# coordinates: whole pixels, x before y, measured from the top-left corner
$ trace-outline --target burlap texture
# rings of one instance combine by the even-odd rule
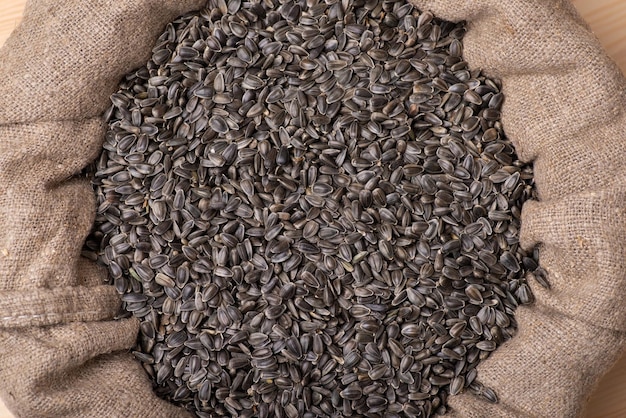
[[[80,256],[80,249],[94,217],[94,195],[87,181],[75,175],[98,154],[105,128],[99,117],[122,75],[146,61],[156,37],[166,22],[187,11],[199,8],[204,1],[113,0],[94,2],[83,0],[35,0],[28,2],[24,20],[0,52],[0,278],[0,395],[17,417],[185,417],[186,413],[154,397],[145,373],[128,352],[136,337],[137,323],[133,320],[112,320],[120,304],[112,288],[103,285],[106,273]],[[549,274],[550,292],[533,285],[538,303],[518,310],[519,334],[480,366],[479,380],[497,390],[501,403],[492,406],[466,393],[450,399],[453,417],[572,417],[578,415],[594,384],[619,356],[625,341],[625,260],[626,224],[624,209],[626,186],[621,147],[624,136],[624,79],[568,2],[549,0],[413,0],[418,7],[447,19],[469,21],[464,53],[470,64],[502,79],[507,99],[503,111],[503,126],[523,159],[535,161],[535,175],[540,201],[527,203],[523,210],[522,240],[525,247],[542,244],[541,263]]]
[[[552,288],[549,292],[535,284],[536,305],[518,308],[519,334],[479,366],[479,380],[497,391],[501,403],[493,406],[466,393],[450,399],[453,417],[574,417],[580,415],[584,404],[597,381],[619,357],[624,346],[626,326],[625,286],[626,256],[626,172],[623,160],[626,119],[624,112],[626,85],[618,68],[605,54],[590,30],[567,0],[462,0],[413,0],[418,7],[450,21],[468,21],[468,32],[464,41],[464,55],[470,66],[483,68],[486,73],[501,79],[506,97],[502,118],[505,131],[523,160],[533,161],[539,201],[526,202],[522,212],[522,244],[529,248],[541,244],[540,262],[548,273]]]
[[[34,0],[27,3],[23,21],[0,51],[0,307],[0,395],[16,417],[186,417],[187,413],[155,397],[145,372],[128,351],[136,339],[139,324],[134,320],[112,320],[121,305],[113,287],[105,286],[106,272],[80,256],[82,244],[93,223],[95,199],[88,180],[76,175],[100,152],[105,126],[100,117],[123,75],[146,62],[156,38],[167,23],[183,13],[199,9],[205,1],[113,0],[96,1],[72,0]]]

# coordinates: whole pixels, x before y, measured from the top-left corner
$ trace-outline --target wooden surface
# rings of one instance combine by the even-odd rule
[[[611,57],[618,63],[622,71],[626,72],[626,0],[572,0],[594,31]],[[590,400],[587,413],[584,418],[621,418],[626,417],[626,355],[603,379]],[[19,23],[26,0],[0,0],[0,46],[4,43],[10,33]],[[0,400],[0,418],[14,418],[3,405]]]

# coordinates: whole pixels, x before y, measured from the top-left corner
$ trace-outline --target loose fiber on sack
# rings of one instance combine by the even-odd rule
[[[24,22],[0,53],[0,72],[8,76],[0,85],[2,144],[0,150],[1,195],[4,221],[0,239],[4,293],[0,306],[2,326],[0,369],[6,383],[1,396],[19,416],[184,416],[150,394],[142,369],[126,354],[105,354],[132,347],[138,327],[133,320],[112,322],[116,304],[113,292],[100,287],[105,274],[77,257],[90,225],[94,202],[86,180],[67,180],[96,156],[104,130],[97,119],[119,78],[148,57],[132,55],[147,51],[164,24],[178,15],[200,6],[199,2],[165,10],[158,2],[121,2],[94,5],[68,1],[64,6],[40,2],[29,8]],[[449,20],[467,19],[471,24],[465,41],[467,61],[502,78],[507,99],[502,122],[523,159],[535,159],[535,175],[541,202],[525,205],[522,238],[529,247],[542,242],[542,264],[550,274],[551,292],[535,288],[537,307],[519,310],[520,333],[479,368],[481,381],[496,389],[502,403],[489,407],[465,394],[450,400],[454,416],[575,416],[594,382],[617,357],[623,344],[623,245],[623,172],[615,146],[623,125],[623,80],[567,3],[511,2],[504,5],[468,3],[425,2],[416,5]],[[32,295],[67,286],[66,310]],[[17,300],[30,300],[34,308],[13,319]],[[17,156],[30,153],[34,161],[22,170],[15,170]],[[110,301],[94,311],[94,294],[104,294]],[[72,74],[88,83],[65,82],[69,77],[54,78],[54,74]],[[77,22],[77,28],[58,30],[69,22]],[[521,63],[511,69],[507,63]]]

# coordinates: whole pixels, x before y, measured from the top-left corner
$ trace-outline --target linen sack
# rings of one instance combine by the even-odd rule
[[[155,397],[146,375],[129,351],[136,338],[139,323],[134,319],[114,320],[121,303],[112,287],[105,285],[107,272],[79,255],[94,218],[95,200],[88,180],[78,173],[99,154],[106,126],[100,118],[122,75],[146,62],[158,34],[166,23],[180,14],[201,8],[203,0],[166,1],[150,0],[63,0],[30,0],[23,21],[0,51],[0,289],[0,395],[16,417],[188,417],[188,413]],[[606,57],[594,37],[568,1],[546,0],[458,0],[415,0],[415,5],[445,19],[469,21],[464,51],[469,64],[501,79],[507,99],[503,111],[503,125],[522,159],[534,162],[539,201],[526,203],[523,210],[522,242],[525,247],[541,244],[541,264],[548,271],[551,291],[535,285],[536,305],[518,309],[519,334],[479,366],[479,379],[496,390],[501,403],[490,405],[468,393],[450,398],[451,417],[568,417],[578,415],[595,383],[620,355],[625,341],[625,216],[626,178],[620,152],[624,138],[624,80],[616,66]]]

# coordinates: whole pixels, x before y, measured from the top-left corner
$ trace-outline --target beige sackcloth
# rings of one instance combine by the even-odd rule
[[[105,285],[107,272],[79,255],[94,218],[94,194],[87,180],[78,173],[99,154],[106,126],[100,117],[123,75],[147,61],[154,42],[166,23],[181,14],[201,8],[205,0],[29,0],[23,21],[0,51],[0,382],[0,396],[17,417],[53,417],[76,418],[101,417],[189,417],[187,413],[155,397],[145,372],[128,351],[136,339],[138,324],[135,319],[113,320],[120,304],[114,289]],[[580,414],[589,392],[620,355],[625,342],[626,290],[626,171],[623,154],[626,137],[625,81],[568,0],[413,0],[418,7],[450,21],[466,20],[465,56],[470,65],[502,80],[506,99],[501,120],[521,159],[534,162],[539,201],[527,202],[523,209],[522,242],[525,247],[541,244],[541,265],[548,271],[551,291],[535,285],[536,305],[518,308],[519,333],[479,366],[479,380],[498,391],[500,404],[489,404],[467,393],[450,398],[451,417],[574,417]]]

